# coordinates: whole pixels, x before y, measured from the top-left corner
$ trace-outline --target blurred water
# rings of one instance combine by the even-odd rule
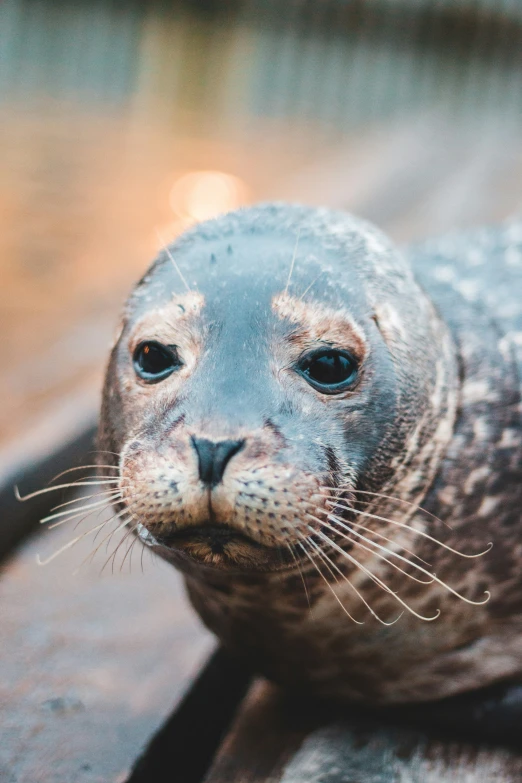
[[[107,110],[128,106],[138,97],[148,105],[160,102],[164,111],[191,111],[223,117],[264,116],[291,117],[331,123],[342,128],[414,106],[426,106],[442,99],[454,108],[490,108],[521,112],[522,6],[520,0],[380,0],[347,3],[342,0],[245,0],[241,2],[174,3],[122,1],[4,0],[0,7],[0,99],[4,102],[45,98],[104,104]]]
[[[522,110],[522,6],[519,0],[252,0],[175,2],[124,0],[3,0],[0,6],[0,327],[11,339],[0,343],[1,436],[13,436],[57,396],[99,382],[100,368],[119,305],[129,287],[158,247],[158,235],[168,240],[192,220],[259,199],[288,198],[347,207],[375,219],[400,239],[484,219],[501,219],[519,208],[520,127]],[[495,204],[479,200],[486,189],[498,188]]]

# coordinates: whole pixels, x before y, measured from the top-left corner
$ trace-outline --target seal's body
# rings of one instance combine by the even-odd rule
[[[112,453],[120,474],[121,511],[142,541],[184,571],[191,600],[207,625],[231,648],[275,680],[335,699],[387,703],[434,699],[522,675],[522,436],[519,369],[522,358],[522,228],[514,226],[412,247],[406,260],[375,228],[342,213],[279,205],[242,210],[194,228],[163,252],[129,298],[121,332],[108,366],[100,428],[100,448]]]

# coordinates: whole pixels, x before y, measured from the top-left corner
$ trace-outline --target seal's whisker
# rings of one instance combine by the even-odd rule
[[[106,525],[110,524],[121,516],[123,515],[123,511],[118,512],[116,507],[115,509],[114,507],[114,512],[106,521]],[[95,544],[99,536],[103,529],[102,527],[95,535],[93,539],[93,545]]]
[[[330,511],[329,512],[322,508],[316,507],[316,512],[324,514],[327,519],[333,520],[350,533],[366,541],[376,547],[392,555],[397,553],[384,545],[383,546],[361,534],[356,532],[355,528],[362,530],[395,546],[398,546],[402,552],[405,552],[428,567],[432,567],[429,563],[421,558],[414,552],[379,532],[357,522],[352,520],[349,521],[342,517],[336,515]],[[410,574],[405,574],[416,581],[426,584],[430,584],[432,580],[428,581],[415,578]],[[313,517],[318,522],[322,525],[324,521]],[[415,562],[407,561],[413,566],[415,566]],[[348,539],[355,544],[358,543],[352,539]],[[393,567],[397,567],[396,564],[390,563]],[[334,532],[339,532],[336,527]]]
[[[100,515],[104,513],[110,508],[114,509],[114,513],[107,519],[103,520],[105,524],[104,526],[110,523],[114,517],[116,510],[114,507],[114,501],[111,501],[104,506],[100,508],[97,512],[89,512],[80,518],[75,524],[73,529],[76,531],[83,522],[91,517],[100,518]],[[101,527],[94,535],[93,543],[97,538],[98,536],[105,527]],[[63,520],[50,526],[49,530],[50,529],[63,523]]]
[[[429,517],[436,522],[452,529],[449,524],[421,506],[401,498],[381,493],[377,493],[358,489],[352,487],[346,488],[342,486],[338,487],[322,486],[321,489],[328,490],[331,494],[336,493],[342,493],[347,492],[355,494],[362,494],[387,500],[405,505]],[[370,503],[371,501],[366,501],[362,500],[357,502],[363,502]]]
[[[338,583],[338,579],[333,572],[332,568],[336,570],[340,575],[345,583],[347,583],[370,612],[378,621],[386,625],[387,623],[378,616],[346,575],[341,570],[313,540],[304,536],[298,532],[298,534],[304,544],[307,544],[313,548],[325,563],[333,579]],[[364,621],[358,621],[349,614],[337,595],[333,590],[329,582],[325,579],[324,575],[320,572],[323,579],[333,593],[337,601],[352,620],[358,624],[364,624]],[[313,564],[317,568],[316,562],[312,559]]]
[[[308,551],[303,543],[299,542],[298,545],[302,550],[310,561],[325,583],[337,602],[341,607],[344,613],[354,622],[359,625],[364,623],[355,619],[348,611],[335,592],[332,586],[328,581],[315,561],[312,556]],[[307,543],[311,542],[303,536],[302,540]]]
[[[355,592],[357,596],[377,621],[384,625],[393,625],[397,620],[390,622],[384,621],[373,609],[347,576],[327,554],[321,548],[317,542],[310,539],[307,541],[317,553],[326,566],[333,579],[340,585],[339,578],[334,572],[335,569],[344,583],[348,584],[351,589]],[[356,623],[362,625],[365,621],[355,621]],[[336,596],[339,603],[341,600]]]
[[[74,513],[83,508],[87,508],[94,503],[97,503],[104,499],[107,500],[120,496],[121,498],[121,490],[117,487],[112,487],[90,495],[81,495],[69,501],[55,505],[50,510],[48,517],[43,517],[40,521],[42,522],[53,516],[63,515],[69,513]],[[66,509],[61,512],[60,509]],[[84,506],[80,505],[84,502]]]
[[[148,548],[144,546],[142,546],[141,551],[140,562],[141,572],[144,573],[144,566],[143,561],[145,550]]]
[[[359,590],[355,586],[343,571],[339,567],[321,548],[316,542],[310,541],[310,542],[321,556],[324,559],[330,564],[331,568],[335,569],[343,579],[355,593],[374,618],[380,623],[386,626],[390,626],[395,624],[399,620],[402,615],[402,612],[394,621],[386,621],[381,618],[366,600]],[[363,624],[362,620],[359,624]]]
[[[133,542],[131,546],[129,562],[129,573],[132,573],[132,556],[134,552],[134,548],[138,542],[140,546],[142,551],[143,551],[144,547],[142,542],[135,536],[133,540]]]
[[[133,549],[136,544],[138,540],[137,537],[134,536],[128,548],[127,549],[120,565],[120,574],[122,570],[125,562],[128,556],[130,555],[129,560],[129,574],[132,570],[132,555]],[[126,535],[129,535],[136,529],[137,525],[132,528],[129,531]]]
[[[304,577],[304,575],[291,543],[286,541],[286,545],[288,548],[296,565],[298,571],[300,575],[308,605],[309,609],[312,610],[309,593]]]
[[[87,500],[94,499],[98,497],[109,497],[121,491],[117,489],[108,489],[100,492],[88,495],[83,495],[81,494],[77,497],[65,502],[56,505],[51,508],[51,512],[55,512],[64,507]],[[72,512],[78,508],[76,507],[75,509],[71,509]]]
[[[132,520],[135,519],[133,512],[135,502],[141,500],[146,493],[146,491],[134,496],[130,499],[131,502],[127,504],[123,511],[118,514],[110,520],[119,519],[125,512],[130,516],[126,521],[115,529],[111,530],[100,542],[98,546],[93,551],[90,556],[92,560],[104,543],[107,542],[106,550],[107,552],[111,543],[113,536],[122,529]],[[122,542],[126,539],[127,535],[137,529],[139,522],[137,522],[123,538],[119,543],[113,555],[115,555]],[[104,564],[101,570],[102,572],[109,561],[111,556],[108,559]]]
[[[438,609],[435,615],[431,617],[424,616],[417,612],[408,604],[394,591],[390,588],[378,577],[361,563],[355,557],[344,550],[321,531],[316,531],[312,528],[309,529],[313,531],[335,550],[339,552],[342,556],[354,565],[361,571],[367,575],[370,579],[398,601],[405,609],[419,619],[427,621],[432,621],[436,619],[440,616],[440,609]]]
[[[110,497],[107,497],[102,500],[79,507],[78,506],[59,512],[48,515],[40,520],[40,524],[44,524],[52,520],[64,517],[61,521],[50,525],[50,529],[76,518],[85,512],[90,512],[101,506],[107,506],[115,499],[122,496],[118,493]]]
[[[397,542],[381,533],[357,522],[350,520],[349,524],[363,530],[380,539],[386,541],[391,544],[396,545]],[[335,518],[331,511],[326,510],[310,502],[305,501],[304,505],[314,508],[317,513],[322,513],[328,518]],[[401,551],[402,550],[426,565],[427,567],[431,567],[431,564],[426,561],[411,550],[400,544]],[[346,521],[341,516],[340,520]]]
[[[104,513],[110,509],[114,509],[115,513],[114,501],[110,501],[106,506],[99,509],[91,514],[91,511],[76,522],[73,529],[77,530],[84,520],[92,516],[99,520],[100,515]],[[114,515],[104,521],[109,524]],[[95,541],[101,530],[95,534],[93,541]],[[55,523],[58,525],[59,523]]]
[[[92,549],[84,558],[74,571],[73,574],[77,575],[85,564],[90,560],[92,563],[93,553]],[[119,514],[118,516],[114,516],[110,519],[105,521],[98,531],[96,533],[94,540],[95,541],[100,532],[111,522],[118,518]],[[94,554],[97,550],[97,547],[94,551]]]
[[[427,539],[449,551],[461,557],[468,559],[475,559],[483,556],[489,552],[493,547],[493,543],[489,542],[487,548],[479,553],[471,554],[467,554],[453,548],[423,531],[417,529],[406,523],[404,523],[367,512],[361,511],[354,508],[341,499],[337,501],[328,501],[326,502],[346,508],[355,514],[378,520],[407,530],[422,537]]]
[[[107,555],[114,536],[126,527],[133,519],[132,515],[127,517],[122,520],[124,521],[115,528],[111,529],[101,541],[92,551],[90,555],[90,562],[92,563],[96,554],[102,547],[105,543],[105,554]],[[125,515],[116,515],[112,521],[116,521]],[[100,572],[101,573],[106,563],[105,563]]]
[[[74,538],[58,550],[51,556],[45,560],[41,560],[38,554],[37,559],[40,565],[46,565],[53,560],[59,555],[90,534],[95,533],[94,542],[102,530],[110,523],[126,514],[130,514],[127,507],[117,514],[113,514],[112,516],[79,535]],[[105,507],[98,508],[97,516],[108,508],[114,505],[115,498],[105,503]],[[92,507],[75,525],[75,529],[80,525],[83,520],[91,516]],[[88,554],[74,573],[77,573],[84,563],[88,560],[91,555],[95,554],[99,547],[92,552]],[[51,529],[71,519],[71,518],[54,523],[48,528]],[[103,544],[107,537],[102,540],[99,546]],[[74,516],[78,516],[84,512],[82,511]],[[124,523],[127,524],[131,517]]]
[[[326,273],[326,270],[323,270],[322,272],[318,274],[314,280],[310,283],[303,293],[299,298],[299,301],[302,301],[306,295],[320,278]]]
[[[130,504],[127,504],[123,510],[109,519],[107,524],[120,518],[125,514],[129,515],[127,522],[134,518],[132,511],[133,510],[134,502],[139,500],[143,497],[145,493],[141,493],[138,495],[133,497]],[[125,525],[121,525],[109,532],[100,542],[98,546],[90,553],[91,561],[95,555],[105,542],[107,542],[107,550],[115,533],[117,533]],[[94,540],[96,540],[96,536]]]
[[[180,279],[186,288],[188,292],[192,291],[190,287],[182,273],[167,244],[163,239],[158,229],[156,229],[157,236],[162,246],[162,248],[166,253],[174,268]]]
[[[87,481],[80,481],[57,485],[44,488],[23,496],[20,495],[19,490],[17,486],[14,487],[15,496],[18,501],[23,502],[44,494],[61,489],[75,488],[82,486],[98,486],[110,484],[117,484],[120,480],[116,478],[112,479],[106,479]]]
[[[307,540],[308,545],[313,549],[321,559],[334,581],[339,585],[339,579],[332,570],[329,559],[322,551],[318,545],[312,540]],[[350,619],[358,625],[363,625],[364,621],[357,620],[350,614],[330,583],[326,580],[325,580],[331,592],[340,606]],[[343,574],[343,580],[348,583],[349,581]]]
[[[84,538],[92,533],[96,532],[96,537],[102,529],[114,519],[114,516],[109,519],[105,520],[79,535],[60,548],[48,558],[44,560],[41,560],[40,555],[37,555],[37,561],[39,565],[46,565],[56,558],[60,554],[70,548]],[[90,512],[84,515],[82,519],[75,525],[75,530],[81,522],[90,516]],[[56,523],[48,528],[51,529],[62,523]],[[105,509],[101,508],[98,513],[98,517]],[[75,572],[77,573],[78,568]]]
[[[102,469],[100,468],[108,469],[119,470],[119,466],[112,465],[98,464],[88,464],[67,469],[59,473],[50,480],[49,484],[57,480],[63,476],[70,473],[82,470],[95,469]]]
[[[103,500],[95,504],[88,505],[82,508],[77,507],[69,509],[67,512],[62,512],[68,515],[61,518],[54,514],[40,520],[40,524],[45,524],[53,519],[59,518],[58,521],[54,522],[47,527],[50,530],[72,521],[78,517],[84,515],[83,518],[87,518],[90,514],[98,509],[98,513],[112,506],[115,502],[119,500],[119,495],[107,497]],[[75,528],[76,529],[80,523],[76,523]]]
[[[396,552],[383,545],[382,547],[376,542],[361,534],[358,534],[353,528],[364,530],[369,534],[377,536],[382,539],[386,540],[393,545],[396,545],[403,552],[408,554],[431,569],[431,564],[421,558],[412,551],[392,540],[363,525],[351,520],[348,522],[342,518],[330,513],[328,517],[338,523],[343,528],[366,541],[374,546],[379,547],[391,555],[395,555]],[[409,574],[407,575],[420,583],[426,584],[430,584],[433,580],[428,581],[416,578]],[[406,560],[415,568],[415,561]],[[397,564],[392,564],[395,568]]]
[[[91,516],[96,510],[96,507],[95,509],[90,508],[86,511],[81,511],[74,515],[65,519],[61,519],[48,526],[48,530],[52,530],[62,525],[70,522],[79,517],[81,517],[75,525],[73,530],[76,530],[83,521]],[[104,511],[112,506],[112,502],[106,502],[98,508],[98,515]]]
[[[484,591],[485,598],[479,601],[475,601],[464,596],[434,574],[429,572],[421,566],[413,563],[398,553],[393,553],[394,556],[401,560],[414,566],[416,569],[430,577],[432,577],[434,582],[435,582],[458,598],[466,603],[475,606],[485,605],[490,599],[490,591]],[[334,527],[333,530],[337,532]],[[394,593],[392,594],[396,595],[398,594]]]
[[[313,519],[326,528],[334,532],[344,539],[349,541],[360,548],[373,554],[383,561],[387,563],[393,568],[399,571],[412,580],[425,585],[431,584],[436,580],[431,574],[429,580],[424,580],[410,574],[395,563],[391,562],[386,556],[382,555],[380,551],[376,551],[355,540],[348,535],[341,532],[336,528],[320,520],[316,516],[308,515]],[[352,535],[363,540],[382,551],[386,552],[391,556],[400,557],[397,553],[369,539],[365,536],[355,531],[338,518],[332,515],[328,518],[332,518],[337,522]],[[416,565],[408,559],[402,557],[400,558],[415,568]]]
[[[73,539],[61,547],[46,559],[42,559],[38,553],[36,558],[38,565],[45,566],[47,565],[65,551],[69,549],[88,535],[92,533],[105,525],[105,520],[88,531],[86,531]]]
[[[299,227],[297,234],[294,250],[292,258],[289,272],[284,292],[285,296],[288,292],[289,287],[294,268],[298,247],[299,242],[301,233],[301,227]]]
[[[482,605],[488,602],[490,595],[489,591],[485,591],[486,598],[481,601],[474,601],[467,598],[455,590],[445,582],[437,577],[436,575],[429,572],[421,566],[414,563],[401,555],[397,552],[390,552],[390,554],[404,562],[408,563],[418,570],[430,577],[430,582],[427,583],[435,582],[446,589],[458,598],[471,605]],[[333,526],[325,525],[335,532],[343,536]],[[355,531],[351,531],[353,535],[360,536]],[[381,548],[382,547],[374,542],[374,546]],[[413,578],[412,575],[405,574]]]
[[[105,521],[104,525],[106,525],[116,521],[127,515],[126,519],[114,529],[110,531],[86,557],[79,566],[80,569],[83,564],[89,560],[92,562],[93,558],[106,541],[111,539],[114,534],[125,527],[133,518],[125,508],[124,510],[115,515],[110,519]]]
[[[332,579],[334,581],[339,585],[339,579],[332,569],[331,565],[328,558],[316,544],[311,539],[306,539],[306,544],[313,549],[315,554],[319,557],[324,564]],[[339,603],[340,601],[339,597],[336,594],[336,599]],[[330,583],[328,587],[331,587]]]
[[[112,560],[111,573],[114,574],[114,565],[116,556],[120,548],[130,535],[137,529],[138,524],[136,521],[136,524],[127,530],[113,551],[109,556],[105,562],[100,572],[103,573],[103,571],[109,562]],[[121,525],[117,530],[113,531],[113,535],[128,524],[132,520],[128,520]]]

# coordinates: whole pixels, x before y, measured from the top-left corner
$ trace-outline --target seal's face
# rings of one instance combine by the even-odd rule
[[[399,313],[388,319],[388,341],[372,303],[367,281],[352,262],[361,251],[361,238],[339,274],[339,257],[316,236],[296,236],[295,231],[257,233],[246,230],[172,247],[168,257],[164,254],[134,292],[108,371],[101,431],[101,446],[119,455],[122,501],[140,538],[181,567],[190,568],[192,563],[241,571],[286,569],[309,556],[316,532],[325,529],[334,495],[351,505],[355,488],[382,489],[392,470],[387,450],[411,436],[420,412],[402,411],[402,431],[395,425],[392,444],[389,440],[389,422],[396,420],[401,397],[397,359],[408,340],[397,337],[404,324]],[[416,360],[411,361],[411,382],[415,384]],[[422,398],[423,387],[410,391]],[[343,548],[351,546],[344,535]]]

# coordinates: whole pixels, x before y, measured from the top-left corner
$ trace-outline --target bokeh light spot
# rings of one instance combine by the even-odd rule
[[[248,202],[248,189],[246,185],[240,178],[224,172],[210,171],[195,171],[187,173],[176,180],[170,192],[169,203],[178,218],[187,223],[197,222],[212,218],[236,208]]]

